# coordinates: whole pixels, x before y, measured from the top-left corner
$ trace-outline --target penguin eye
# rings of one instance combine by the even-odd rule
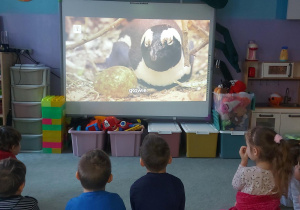
[[[173,37],[171,37],[167,39],[167,43],[168,45],[172,45],[173,43]]]
[[[166,41],[167,45],[172,45],[173,43],[173,37],[166,37],[162,39],[162,43],[163,45]]]
[[[145,47],[149,47],[151,44],[151,40],[149,39],[145,39],[144,43]]]

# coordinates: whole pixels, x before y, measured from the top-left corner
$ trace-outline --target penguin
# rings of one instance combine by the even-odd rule
[[[174,20],[160,20],[138,19],[134,19],[127,24],[121,31],[118,41],[114,43],[110,56],[105,60],[108,67],[115,65],[123,65],[133,69],[136,76],[140,83],[147,87],[151,87],[159,90],[174,87],[176,81],[181,81],[181,82],[190,78],[192,70],[192,61],[190,66],[184,66],[184,60],[182,44],[182,33],[180,28]]]

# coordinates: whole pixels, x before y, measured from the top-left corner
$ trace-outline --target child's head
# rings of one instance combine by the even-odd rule
[[[85,190],[92,191],[96,191],[103,190],[105,189],[105,185],[111,181],[112,181],[111,168],[111,163],[109,157],[105,152],[101,150],[96,149],[88,152],[83,155],[80,160],[78,166],[78,170],[76,174],[76,177],[80,180],[81,184]]]
[[[8,158],[0,161],[0,197],[9,197],[9,196],[21,194],[25,184],[26,166],[20,161],[16,159],[12,158]]]
[[[149,171],[154,172],[158,172],[165,171],[167,164],[171,163],[172,159],[170,155],[170,149],[166,141],[161,137],[157,135],[153,134],[148,134],[144,139],[142,145],[140,149],[141,163],[143,167],[144,164],[148,170]]]
[[[293,168],[293,174],[295,178],[299,181],[300,181],[300,141],[298,140],[288,140],[287,143],[289,144],[290,150],[289,148],[289,153],[292,159],[294,167]]]
[[[292,158],[289,151],[290,147],[286,141],[282,139],[282,137],[273,130],[269,128],[265,127],[259,127],[259,126],[251,129],[247,132],[245,136],[247,144],[250,148],[250,152],[252,151],[256,151],[256,155],[257,159],[254,160],[257,162],[264,161],[269,163],[275,180],[276,189],[274,189],[279,195],[287,193],[288,188],[288,184],[292,173],[293,163]]]
[[[0,129],[0,150],[5,150],[3,151],[11,152],[15,155],[19,154],[20,148],[21,134],[15,129],[9,126],[1,126]]]

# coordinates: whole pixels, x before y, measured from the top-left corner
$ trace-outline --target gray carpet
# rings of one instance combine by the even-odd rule
[[[207,158],[191,158],[182,157],[178,158],[174,158],[172,164],[168,166],[167,172],[172,174],[180,178],[185,186],[186,196],[186,210],[208,210],[227,209],[234,205],[236,192],[231,185],[231,181],[240,161],[241,160],[235,159]],[[64,209],[66,204],[71,197],[78,196],[82,191],[80,183],[75,177],[75,174],[79,158],[70,153],[56,154],[32,153],[21,153],[16,157],[25,163],[27,167],[26,185],[23,194],[35,197],[38,201],[41,210],[57,210]],[[146,170],[139,165],[139,157],[111,157],[112,167],[112,172],[114,176],[114,181],[107,185],[106,191],[118,193],[124,201],[126,208],[130,210],[129,191],[131,184],[137,179],[146,173]]]

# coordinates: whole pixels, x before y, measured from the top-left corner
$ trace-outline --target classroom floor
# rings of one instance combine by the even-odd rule
[[[231,185],[232,178],[240,162],[240,159],[204,158],[192,158],[180,157],[174,158],[172,164],[167,167],[167,172],[172,174],[180,178],[185,186],[186,200],[186,210],[208,210],[227,209],[234,205],[236,192]],[[71,152],[66,152],[62,154],[48,154],[37,152],[31,153],[21,153],[16,157],[27,165],[26,185],[22,195],[29,195],[35,197],[38,201],[41,210],[59,210],[64,209],[69,199],[80,194],[82,190],[80,183],[75,177],[79,157],[74,156]],[[111,157],[112,166],[113,180],[110,184],[108,184],[106,190],[111,192],[115,192],[119,194],[125,203],[126,209],[130,209],[129,191],[130,187],[134,181],[145,174],[147,170],[139,165],[139,157]]]

